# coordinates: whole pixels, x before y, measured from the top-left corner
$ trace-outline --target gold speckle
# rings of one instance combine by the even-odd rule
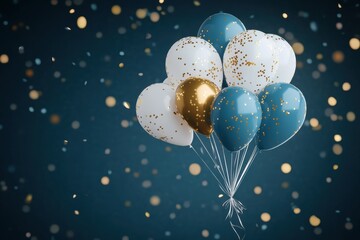
[[[209,237],[209,231],[207,229],[203,229],[205,230],[202,230],[201,235],[202,233],[202,237],[207,238]]]
[[[123,105],[126,109],[130,109],[130,103],[126,101],[125,102],[124,100]]]
[[[315,118],[311,118],[310,121],[310,126],[314,128],[315,128],[319,126],[319,121]]]

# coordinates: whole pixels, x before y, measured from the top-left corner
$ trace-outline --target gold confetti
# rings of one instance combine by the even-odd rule
[[[201,173],[201,169],[200,165],[196,163],[192,163],[189,167],[189,172],[193,175],[195,176],[200,174]]]
[[[101,184],[107,186],[105,185],[109,185],[110,181],[109,177],[105,176],[104,175],[101,179]]]
[[[335,106],[337,104],[337,100],[333,97],[332,96],[328,98],[328,104],[331,106]]]
[[[321,221],[317,216],[313,215],[309,218],[309,222],[311,226],[316,227],[320,225]]]
[[[333,166],[333,170],[336,170],[334,171],[338,170],[339,167],[338,164],[334,164]]]
[[[116,99],[112,96],[108,96],[105,100],[105,102],[106,106],[111,108],[115,106],[116,104]]]
[[[83,29],[86,28],[87,24],[87,20],[84,16],[80,16],[77,20],[77,25],[79,29]]]
[[[269,213],[265,212],[261,214],[261,220],[264,222],[269,222],[271,219],[271,215]]]
[[[1,54],[0,57],[0,62],[3,64],[5,64],[9,62],[9,58],[7,54]]]
[[[285,174],[287,174],[291,172],[292,168],[290,164],[288,163],[283,163],[281,166],[281,171]]]
[[[113,15],[120,15],[122,10],[120,6],[118,5],[114,5],[113,7],[112,5],[111,11]]]
[[[124,67],[124,63],[119,63],[119,67],[122,68]]]

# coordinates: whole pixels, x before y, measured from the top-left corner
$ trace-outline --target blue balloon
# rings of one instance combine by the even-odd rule
[[[251,142],[251,141],[255,136],[260,126],[262,113],[260,104],[256,95],[240,87],[234,87],[227,87],[220,92],[214,101],[212,106],[211,119],[215,133],[225,148],[231,151],[236,151],[241,149]]]
[[[263,91],[258,95],[263,114],[261,126],[258,133],[258,148],[261,150],[271,150],[281,145],[289,140],[296,134],[303,124],[306,114],[306,101],[301,91],[291,84],[285,83],[277,83],[266,86]]]
[[[233,37],[246,30],[245,26],[239,19],[232,15],[227,13],[217,13],[207,18],[202,24],[199,29],[197,36],[202,38],[211,43],[215,48],[221,57],[222,58],[226,47]]]

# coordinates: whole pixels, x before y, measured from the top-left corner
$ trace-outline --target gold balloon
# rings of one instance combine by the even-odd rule
[[[202,78],[191,77],[181,83],[177,88],[176,93],[176,105],[178,111],[192,128],[196,131],[205,135],[209,137],[213,130],[210,118],[211,106],[216,96],[220,91],[216,85],[210,81]]]

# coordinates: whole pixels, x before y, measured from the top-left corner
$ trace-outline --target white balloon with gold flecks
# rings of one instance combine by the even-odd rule
[[[214,47],[209,42],[197,37],[185,37],[174,43],[168,52],[166,58],[166,70],[168,78],[167,81],[176,87],[183,81],[184,81],[190,77],[196,77],[205,79],[211,81],[221,89],[223,77],[222,63],[219,55]]]
[[[151,85],[142,91],[137,100],[136,107],[136,112],[139,123],[147,133],[156,138],[168,143],[181,146],[187,146],[191,144],[193,139],[193,131],[183,118],[176,112],[175,97],[175,89],[168,85],[163,83],[157,83]]]
[[[175,81],[172,81],[168,78],[166,78],[163,82],[163,83],[168,85],[176,89],[177,87],[177,85],[173,82]]]
[[[275,50],[277,53],[279,57],[279,65],[275,75],[272,80],[275,83],[281,82],[290,83],[294,75],[296,68],[296,59],[295,54],[292,47],[290,45],[286,40],[279,36],[274,34],[266,34],[267,38],[269,38],[273,40],[275,44]]]
[[[266,37],[266,34],[260,31],[254,30],[248,30],[239,34],[232,39],[226,48],[223,59],[224,72],[227,83],[231,86],[237,86],[242,87],[256,94],[260,92],[267,84],[273,83],[273,80],[279,65],[279,58],[278,54],[275,50],[275,42],[271,39]]]

